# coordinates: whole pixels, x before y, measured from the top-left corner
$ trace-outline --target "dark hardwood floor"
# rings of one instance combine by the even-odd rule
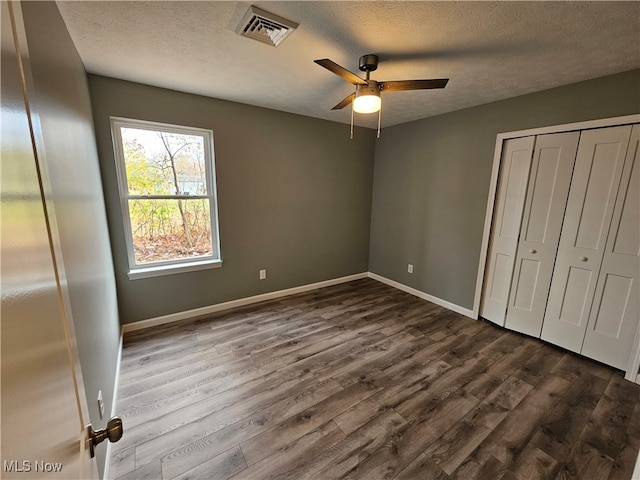
[[[539,341],[460,315],[370,279],[366,279],[218,313],[204,318],[126,334],[124,341],[117,409],[124,422],[125,434],[120,442],[112,445],[110,477],[126,479],[310,479],[519,479],[630,480],[640,445],[640,386],[624,380],[620,372]]]

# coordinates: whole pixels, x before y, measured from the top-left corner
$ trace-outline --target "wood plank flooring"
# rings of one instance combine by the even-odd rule
[[[500,480],[541,479],[630,480],[640,445],[640,386],[624,380],[620,372],[534,339],[470,319],[370,279],[365,279],[232,310],[202,318],[126,334],[124,341],[117,410],[123,419],[125,432],[121,442],[112,445],[110,477],[114,479],[368,479]]]

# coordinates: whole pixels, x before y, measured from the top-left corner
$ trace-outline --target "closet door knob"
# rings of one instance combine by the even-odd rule
[[[530,253],[532,254],[536,254],[537,252],[537,250],[535,249],[530,249]]]
[[[585,262],[589,259],[588,258],[584,256],[582,256],[581,258],[580,256],[580,261]]]

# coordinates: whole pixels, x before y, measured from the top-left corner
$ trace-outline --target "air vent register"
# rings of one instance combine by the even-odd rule
[[[236,31],[239,35],[245,36],[276,47],[299,26],[297,23],[291,21],[260,9],[252,5],[243,18]]]

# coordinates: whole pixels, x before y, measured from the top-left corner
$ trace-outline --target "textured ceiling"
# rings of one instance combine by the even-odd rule
[[[380,66],[370,77],[376,80],[451,78],[446,89],[383,93],[383,127],[640,67],[640,2],[479,2],[255,1],[254,5],[300,24],[299,28],[277,48],[237,35],[235,30],[251,3],[226,1],[167,2],[163,1],[57,1],[58,6],[88,72],[345,123],[350,122],[350,108],[331,112],[331,107],[354,90],[351,85],[312,62],[327,57],[358,74],[358,57],[372,52],[380,56]],[[356,125],[375,127],[377,115],[356,115]]]

